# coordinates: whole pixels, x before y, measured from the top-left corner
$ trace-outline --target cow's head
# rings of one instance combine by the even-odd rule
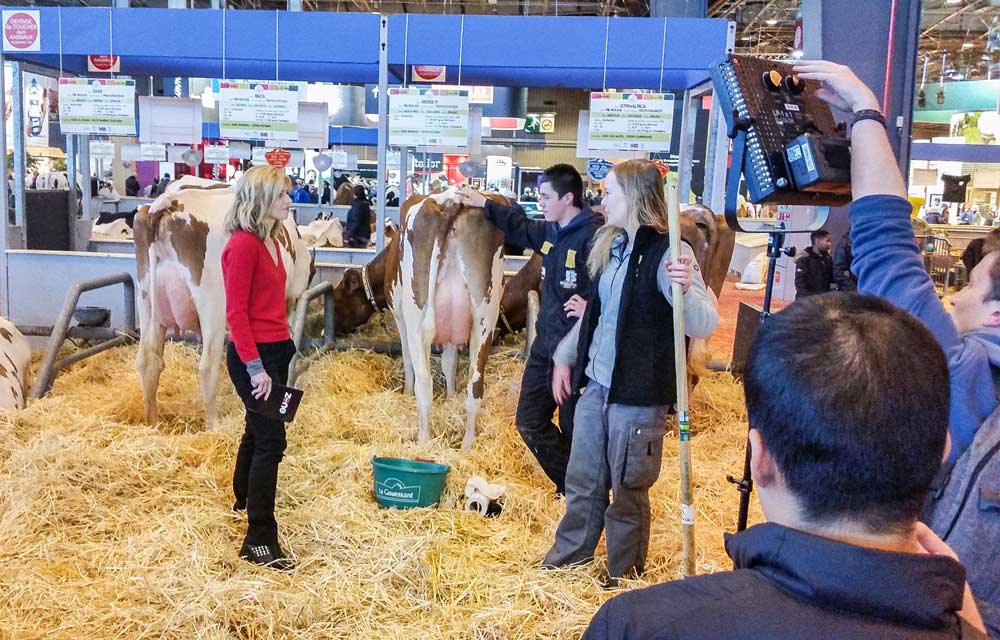
[[[344,335],[354,332],[357,328],[366,323],[375,311],[365,291],[360,270],[351,268],[345,271],[342,280],[334,290],[335,320],[335,335]]]

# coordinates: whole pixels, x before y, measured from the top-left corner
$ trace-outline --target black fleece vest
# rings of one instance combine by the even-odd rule
[[[658,287],[657,275],[669,246],[669,237],[650,227],[639,227],[623,283],[617,328],[615,359],[608,402],[636,406],[655,406],[671,404],[676,401],[676,388],[673,340],[673,309]],[[586,309],[581,329],[574,375],[574,391],[580,391],[587,383],[585,371],[589,362],[589,351],[601,311],[598,276],[594,281],[594,294]]]

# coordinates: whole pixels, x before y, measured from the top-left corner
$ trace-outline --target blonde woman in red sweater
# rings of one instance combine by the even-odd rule
[[[286,275],[275,234],[290,213],[290,181],[280,168],[257,166],[247,171],[235,186],[235,201],[226,216],[225,228],[231,235],[222,254],[222,267],[226,296],[226,314],[231,336],[227,351],[227,369],[237,392],[247,408],[245,430],[239,446],[233,478],[234,510],[246,509],[248,520],[247,533],[240,552],[241,557],[253,563],[285,571],[293,569],[293,565],[280,548],[274,510],[278,468],[286,446],[285,424],[250,410],[256,400],[269,398],[273,382],[285,384],[290,361],[295,352],[288,325],[285,299]]]

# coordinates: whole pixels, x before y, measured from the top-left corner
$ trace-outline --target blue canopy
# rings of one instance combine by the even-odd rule
[[[370,83],[378,80],[379,16],[367,13],[161,9],[145,8],[87,8],[23,7],[40,13],[41,29],[40,52],[4,52],[8,58],[33,62],[54,69],[60,68],[60,50],[65,71],[87,75],[87,55],[120,55],[122,75],[131,75],[294,80],[351,83]]]
[[[479,16],[410,14],[391,16],[389,26],[389,61],[393,74],[402,79],[404,65],[447,65],[446,83],[458,83],[461,62],[461,83],[520,87],[635,88],[674,90],[688,89],[708,80],[708,66],[726,56],[728,22],[721,19]]]

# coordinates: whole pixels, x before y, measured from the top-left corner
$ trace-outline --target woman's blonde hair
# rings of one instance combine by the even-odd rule
[[[667,204],[664,192],[662,175],[655,164],[646,160],[629,160],[616,165],[611,171],[629,204],[628,217],[629,226],[641,225],[653,227],[657,232],[666,233],[668,228]],[[592,278],[596,278],[603,270],[609,261],[611,249],[614,240],[626,232],[623,228],[606,223],[596,232],[587,263],[588,270]]]
[[[244,230],[254,234],[262,240],[266,239],[270,225],[270,234],[273,238],[280,225],[268,223],[266,214],[273,204],[290,190],[292,184],[282,168],[268,166],[254,166],[245,172],[236,185],[234,201],[225,218],[225,231],[230,234],[237,230]]]

